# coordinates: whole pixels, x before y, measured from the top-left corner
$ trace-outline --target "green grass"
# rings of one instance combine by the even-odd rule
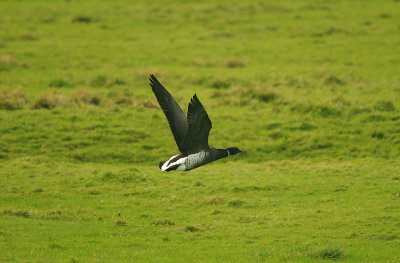
[[[204,2],[172,1],[73,1],[0,1],[0,262],[396,262],[400,261],[400,74],[400,1],[223,1]],[[148,76],[153,73],[172,92],[184,110],[192,95],[196,92],[214,122],[209,144],[218,148],[236,146],[246,152],[188,172],[160,173],[158,163],[178,153],[167,123],[148,85]]]

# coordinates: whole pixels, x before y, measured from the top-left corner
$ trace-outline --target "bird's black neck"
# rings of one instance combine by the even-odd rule
[[[227,149],[214,149],[214,152],[215,160],[228,157],[230,155]]]

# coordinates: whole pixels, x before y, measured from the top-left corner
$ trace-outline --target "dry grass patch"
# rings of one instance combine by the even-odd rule
[[[6,54],[3,55],[0,55],[0,71],[7,71],[17,67],[21,67],[26,68],[28,64],[18,61],[11,56]]]
[[[159,106],[157,102],[153,100],[149,99],[137,98],[130,92],[126,90],[122,92],[116,92],[118,93],[111,92],[107,94],[107,98],[109,99],[109,103],[111,103],[117,105],[126,106],[136,108],[159,108]]]
[[[20,109],[24,107],[27,103],[28,101],[26,97],[22,92],[18,90],[10,91],[3,89],[1,90],[0,91],[0,109],[7,110],[11,110]]]
[[[7,55],[1,55],[0,58],[0,63],[4,65],[10,65],[8,66],[12,65],[11,66],[16,64],[15,58],[14,60],[11,56]]]
[[[246,67],[246,62],[244,60],[240,59],[230,59],[225,62],[225,66],[229,68],[237,68]]]
[[[54,91],[50,91],[50,92],[43,94],[37,99],[33,105],[33,109],[52,109],[59,106],[63,105],[64,106],[68,104],[69,104],[69,100],[66,97],[59,93]]]
[[[53,109],[58,107],[65,108],[69,108],[87,106],[119,106],[137,108],[159,108],[157,102],[151,99],[139,98],[128,92],[108,93],[107,95],[103,95],[99,92],[83,88],[79,88],[69,95],[64,94],[59,91],[51,90],[41,95],[29,105],[29,102],[24,94],[18,90],[14,91],[0,90],[0,110],[13,110],[20,109],[27,107],[34,109]]]
[[[52,109],[58,107],[69,107],[87,105],[100,105],[104,100],[100,93],[87,90],[88,89],[78,89],[69,96],[60,93],[55,91],[51,91],[41,95],[35,102],[33,105],[33,109]]]
[[[279,93],[275,88],[267,86],[260,85],[253,87],[244,87],[239,85],[235,85],[228,89],[222,91],[218,91],[213,94],[213,98],[216,98],[218,102],[218,105],[230,105],[243,106],[251,104],[260,102],[265,103],[269,103],[273,101],[278,102],[283,102]]]
[[[151,100],[144,100],[135,104],[134,105],[135,107],[144,108],[159,108],[159,106],[155,101]]]
[[[100,105],[104,100],[100,93],[91,91],[86,89],[84,89],[78,88],[71,96],[72,102],[78,105]]]
[[[208,198],[205,202],[206,204],[215,205],[220,205],[225,203],[225,199],[223,197],[219,196],[212,196]]]

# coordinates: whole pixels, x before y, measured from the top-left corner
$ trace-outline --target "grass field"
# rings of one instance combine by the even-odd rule
[[[400,1],[225,1],[6,1],[0,1],[0,262],[325,262],[335,260],[342,262],[400,262]],[[155,74],[176,98],[184,110],[192,95],[196,92],[213,121],[209,144],[218,148],[237,146],[246,152],[188,172],[161,173],[157,164],[178,152],[167,123],[148,84],[149,74]]]

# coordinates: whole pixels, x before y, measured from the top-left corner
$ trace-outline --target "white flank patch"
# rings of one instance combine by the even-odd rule
[[[177,156],[178,155],[173,156],[167,161],[165,162],[161,168],[162,171],[166,171],[169,168],[175,165],[179,164],[179,165],[176,170],[180,170],[182,171],[193,168],[203,161],[208,155],[208,153],[204,151],[201,151],[201,152],[189,155],[187,157],[181,158],[176,161],[172,163],[169,163],[169,161]]]
[[[177,155],[175,155],[169,158],[169,160],[164,163],[161,168],[162,171],[165,171],[172,166],[178,164],[182,164],[186,161],[184,160],[188,157],[178,159],[177,161],[170,163],[168,162],[172,159],[179,155],[178,153]]]

